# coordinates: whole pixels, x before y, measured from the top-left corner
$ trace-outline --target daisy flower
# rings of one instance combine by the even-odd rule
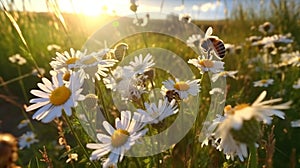
[[[186,23],[190,23],[192,20],[192,18],[190,14],[186,13],[182,14],[180,14],[179,17],[179,21],[182,21]]]
[[[27,63],[25,62],[27,62],[25,58],[24,58],[19,54],[14,54],[16,55],[12,55],[12,56],[8,58],[11,63],[15,63],[19,65],[23,65]]]
[[[142,54],[139,54],[141,55],[135,57],[134,60],[129,63],[131,68],[132,68],[132,71],[136,74],[142,74],[148,69],[152,67],[155,63],[153,63],[152,56],[152,55],[148,53],[144,59],[143,58]]]
[[[59,45],[53,44],[51,44],[47,46],[47,50],[50,51],[54,51],[52,50],[56,51],[61,50],[61,47]]]
[[[94,52],[90,54],[83,57],[74,64],[69,67],[76,69],[74,70],[76,70],[80,71],[83,75],[85,79],[90,79],[90,78],[94,81],[95,79],[100,80],[102,75],[102,77],[106,77],[110,67],[113,67],[116,62],[118,62],[117,60],[113,59],[103,59],[103,58],[109,51],[109,49],[105,49],[98,52]]]
[[[27,132],[20,137],[19,138],[19,147],[20,149],[24,149],[25,147],[30,148],[31,145],[35,143],[39,142],[39,140],[35,138],[37,136],[32,132]]]
[[[200,42],[202,38],[203,37],[199,34],[192,34],[194,35],[190,36],[186,42],[187,44],[187,46],[192,47],[199,47]]]
[[[26,108],[27,112],[38,109],[32,117],[32,118],[42,122],[47,123],[53,120],[53,119],[62,115],[62,110],[64,110],[67,116],[71,116],[72,112],[72,107],[76,107],[78,103],[76,102],[83,100],[84,96],[80,94],[83,89],[81,87],[83,83],[83,79],[79,73],[72,73],[69,82],[65,83],[63,81],[61,74],[53,74],[52,78],[52,82],[46,78],[42,78],[42,83],[37,84],[41,90],[31,90],[30,94],[31,93],[39,98],[34,98],[30,100],[30,103],[34,103]]]
[[[247,145],[255,144],[258,139],[260,135],[260,122],[267,124],[271,124],[272,120],[272,116],[276,116],[284,120],[284,113],[280,110],[289,109],[291,102],[287,102],[282,104],[272,105],[273,103],[277,103],[283,100],[280,98],[263,101],[266,96],[267,92],[263,91],[255,101],[252,105],[246,104],[242,104],[232,107],[229,105],[224,108],[225,116],[220,116],[212,123],[211,127],[213,130],[216,126],[217,128],[210,136],[216,137],[214,142],[217,146],[217,149],[221,151],[226,155],[227,159],[231,158],[232,159],[237,155],[242,162],[248,156]]]
[[[288,64],[296,67],[300,67],[300,55],[298,50],[296,53],[295,51],[292,55],[291,59],[289,61],[288,59]]]
[[[172,79],[170,79],[168,80],[163,82],[164,87],[168,90],[173,90],[178,93],[180,98],[183,99],[185,99],[189,96],[188,95],[196,96],[200,90],[200,83],[199,85],[200,80],[198,79],[190,81],[191,80],[184,81],[180,81],[177,79],[176,78],[174,82]]]
[[[50,62],[51,67],[55,70],[62,69],[60,68],[65,68],[69,69],[69,65],[75,64],[75,63],[83,57],[86,53],[86,51],[84,52],[82,52],[78,50],[76,51],[72,48],[70,48],[70,53],[69,53],[66,51],[65,51],[62,53],[56,52],[56,57],[52,59],[54,60]]]
[[[234,79],[236,79],[235,74],[239,71],[223,71],[216,74],[213,74],[212,77],[212,81],[215,82],[217,81],[219,77],[223,77],[227,78],[225,77],[230,77]]]
[[[21,120],[19,124],[17,126],[18,129],[21,129],[27,126],[30,122],[30,120],[28,119],[24,119],[26,120]]]
[[[170,102],[166,99],[162,100],[160,99],[157,106],[155,103],[150,103],[152,104],[145,103],[145,106],[146,110],[140,109],[136,109],[138,110],[136,111],[145,116],[143,123],[144,122],[148,123],[152,124],[152,123],[156,124],[169,116],[177,113],[178,111],[177,105],[176,104],[176,100],[174,99],[169,103]]]
[[[273,85],[274,81],[274,79],[264,79],[260,80],[253,82],[253,86],[256,87],[268,87],[269,85]]]
[[[201,74],[205,74],[203,73],[208,72],[216,73],[220,72],[224,70],[224,62],[220,61],[216,61],[211,59],[201,58],[200,56],[196,59],[190,59],[189,58],[188,63],[193,65],[199,69]]]
[[[135,112],[132,117],[131,111],[121,111],[121,119],[117,118],[115,120],[115,129],[106,121],[103,122],[103,126],[109,135],[103,134],[101,133],[97,134],[97,138],[99,141],[99,143],[89,143],[85,146],[90,149],[95,149],[90,156],[90,160],[97,160],[109,153],[110,153],[108,157],[104,163],[103,162],[103,167],[107,167],[109,163],[110,164],[117,164],[118,161],[122,161],[125,152],[129,150],[136,142],[140,138],[145,135],[148,130],[142,128],[146,125],[141,122],[143,116]]]
[[[258,30],[264,34],[268,34],[272,33],[274,29],[274,25],[273,24],[269,22],[265,22],[264,24],[260,25],[259,26]]]
[[[298,78],[298,79],[293,86],[294,89],[300,89],[300,78]]]

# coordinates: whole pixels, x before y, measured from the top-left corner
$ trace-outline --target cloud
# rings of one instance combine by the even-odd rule
[[[220,1],[215,1],[217,2],[209,2],[202,4],[198,7],[198,11],[200,8],[200,11],[205,12],[209,11],[213,11],[218,7],[222,4],[221,3]],[[194,10],[194,5],[193,8]]]

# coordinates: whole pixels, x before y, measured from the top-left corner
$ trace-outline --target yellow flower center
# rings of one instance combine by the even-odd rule
[[[267,82],[268,81],[264,79],[260,81],[261,83],[266,84]]]
[[[28,143],[32,141],[33,139],[31,137],[27,137],[25,141]]]
[[[243,103],[245,104],[242,104],[238,105],[233,108],[231,107],[233,106],[229,105],[225,106],[224,111],[225,115],[226,114],[234,115],[236,111],[241,110],[244,108],[249,107],[249,104]]]
[[[129,133],[128,131],[120,129],[117,129],[117,131],[116,129],[111,137],[111,143],[113,147],[119,147],[123,145],[127,142],[128,139],[130,134]]]
[[[174,85],[174,88],[180,91],[187,91],[190,87],[187,83],[183,81],[178,81],[180,82],[176,82]]]
[[[204,60],[200,60],[199,63],[201,65],[208,68],[212,68],[214,65],[214,64],[211,60],[205,59]]]
[[[71,93],[70,88],[69,90],[66,86],[62,86],[60,87],[59,87],[52,91],[49,97],[51,103],[56,106],[64,104],[69,98],[71,95]]]
[[[79,59],[75,57],[72,58],[68,59],[66,62],[67,65],[72,64],[73,64]]]

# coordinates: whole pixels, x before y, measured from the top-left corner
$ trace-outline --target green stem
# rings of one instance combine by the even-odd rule
[[[28,102],[28,98],[26,92],[26,91],[23,80],[21,79],[23,78],[19,79],[19,83],[24,97],[26,103]],[[35,130],[28,116],[24,110],[25,109],[21,108],[22,115],[26,118],[25,119],[29,121],[29,126],[32,131],[33,131]],[[17,75],[22,76],[21,70],[19,66],[17,67],[18,73],[19,74]]]
[[[257,168],[257,151],[254,143],[249,145],[250,152],[248,162],[247,168]]]
[[[84,151],[84,155],[88,158],[86,159],[89,159],[89,155],[85,148],[81,142],[77,134],[73,128],[69,119],[68,116],[67,117],[65,113],[63,113],[63,116],[67,124],[75,138],[78,144],[82,149]],[[97,168],[96,164],[92,161],[91,160],[91,165],[92,163],[93,167]]]

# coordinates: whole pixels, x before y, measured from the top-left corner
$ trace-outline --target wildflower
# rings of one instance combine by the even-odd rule
[[[72,154],[68,154],[68,160],[67,158],[66,163],[68,163],[72,161],[72,160],[77,161],[78,159],[78,154],[76,153],[70,153]]]
[[[179,17],[179,21],[182,21],[186,23],[190,23],[192,20],[192,18],[190,14],[186,13],[187,14],[180,14]]]
[[[26,120],[21,120],[21,121],[17,126],[18,129],[21,129],[27,126],[30,122],[30,120],[28,119],[24,119]]]
[[[252,45],[253,46],[263,46],[271,43],[280,44],[288,44],[293,42],[294,41],[287,36],[279,34],[278,36],[276,33],[276,35],[264,37],[264,38],[258,41],[253,42]]]
[[[70,53],[69,53],[66,51],[63,52],[63,54],[56,52],[56,57],[50,63],[51,67],[55,70],[62,69],[60,68],[65,68],[69,69],[69,65],[75,64],[75,63],[83,57],[86,53],[86,51],[84,52],[82,52],[78,50],[76,51],[72,48],[70,48]]]
[[[130,111],[121,111],[121,119],[117,118],[115,120],[115,129],[106,121],[103,122],[103,125],[109,135],[107,135],[100,133],[97,134],[97,138],[100,143],[89,143],[85,146],[90,149],[95,149],[90,156],[90,160],[95,160],[99,159],[105,155],[110,153],[108,157],[104,163],[103,162],[103,167],[107,167],[108,164],[115,164],[119,161],[122,161],[125,152],[129,150],[136,142],[140,138],[145,135],[148,130],[143,128],[145,124],[141,123],[142,119],[142,115],[135,113],[132,115]]]
[[[54,50],[55,51],[61,50],[61,47],[59,45],[53,44],[51,44],[47,46],[47,50],[50,51]]]
[[[11,63],[17,63],[19,65],[23,65],[27,63],[25,62],[27,62],[25,58],[24,58],[19,54],[14,54],[16,55],[12,55],[12,56],[8,58]]]
[[[103,59],[103,57],[109,50],[107,49],[105,49],[98,52],[94,52],[90,54],[83,57],[74,64],[69,66],[74,69],[80,71],[83,75],[85,79],[90,79],[90,78],[94,81],[95,79],[100,80],[102,75],[102,77],[106,77],[110,67],[114,66],[115,63],[118,62],[117,60],[113,59]]]
[[[274,30],[274,25],[273,24],[269,22],[265,22],[264,24],[260,25],[259,26],[258,30],[264,34],[269,34],[273,32]]]
[[[134,59],[134,61],[132,61],[129,63],[131,68],[135,75],[136,74],[142,74],[148,69],[152,67],[155,63],[153,63],[152,56],[152,55],[148,53],[144,59],[143,58],[142,54],[140,54],[137,58],[137,55]]]
[[[200,83],[199,85],[200,80],[198,79],[190,81],[191,80],[184,81],[180,81],[177,79],[174,81],[170,79],[168,80],[163,82],[164,87],[169,90],[173,90],[178,93],[180,98],[182,99],[186,99],[188,96],[189,95],[196,96],[200,90]]]
[[[189,58],[188,63],[193,65],[199,69],[201,74],[205,74],[203,73],[208,72],[216,73],[220,72],[224,70],[224,62],[220,61],[211,60],[213,59],[211,57],[210,59],[204,58],[199,56],[197,59],[190,59]]]
[[[260,80],[253,82],[254,87],[268,87],[269,85],[273,85],[274,81],[274,79],[263,79],[261,80]]]
[[[232,159],[237,155],[242,162],[248,156],[247,145],[255,144],[258,139],[260,135],[260,122],[263,122],[265,124],[271,124],[272,120],[272,116],[276,116],[284,120],[284,114],[281,110],[290,108],[291,101],[281,104],[273,105],[271,104],[276,103],[283,100],[280,98],[264,101],[263,100],[266,96],[267,92],[263,91],[257,99],[251,105],[247,104],[240,104],[234,107],[232,107],[229,105],[224,108],[224,116],[218,116],[218,118],[214,120],[209,129],[214,129],[216,126],[217,128],[210,136],[216,137],[214,142],[218,150],[222,151],[226,155],[227,159],[231,158]]]
[[[293,86],[294,89],[300,89],[300,78],[298,78],[298,79]]]
[[[200,42],[202,38],[203,37],[199,34],[192,34],[194,35],[190,36],[186,42],[189,47],[199,47]]]
[[[156,124],[169,116],[177,113],[178,111],[178,110],[175,99],[174,99],[169,103],[170,102],[166,99],[162,100],[160,99],[157,106],[155,103],[150,103],[152,104],[145,103],[145,110],[141,109],[139,109],[136,111],[145,116],[144,120],[143,122]]]
[[[31,75],[38,76],[39,77],[44,76],[45,72],[46,72],[44,68],[42,68],[38,67],[38,71],[37,69],[33,69],[31,73],[33,74]]]
[[[224,78],[229,77],[230,77],[234,79],[236,79],[236,77],[234,75],[239,71],[223,71],[216,74],[213,74],[212,79],[213,82],[216,82],[217,81],[219,77],[226,77]]]
[[[288,60],[288,64],[296,67],[300,67],[300,56],[299,51],[292,53],[292,57]]]
[[[294,52],[287,53],[283,53],[279,56],[281,56],[280,60],[281,62],[279,63],[279,67],[287,66],[289,65],[296,66],[300,66],[300,52],[298,51],[296,51]]]
[[[19,138],[19,147],[20,149],[24,149],[25,147],[30,148],[31,145],[35,143],[39,142],[39,140],[35,138],[35,134],[32,132],[27,132],[20,137]]]
[[[38,120],[42,120],[42,122],[47,123],[53,120],[53,119],[62,115],[62,111],[63,109],[67,116],[71,116],[72,112],[71,108],[77,106],[77,101],[80,101],[84,99],[84,96],[80,94],[82,90],[83,79],[79,73],[72,73],[70,79],[69,83],[64,83],[61,74],[53,74],[52,79],[52,83],[46,78],[42,78],[43,83],[38,83],[38,87],[42,90],[31,90],[31,93],[39,98],[30,99],[30,103],[34,103],[26,108],[27,113],[28,112],[39,108],[31,118]]]

